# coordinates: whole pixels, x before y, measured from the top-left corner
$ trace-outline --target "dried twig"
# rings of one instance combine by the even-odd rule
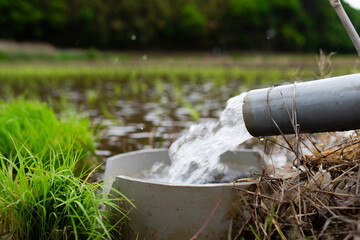
[[[261,174],[258,179],[246,179],[246,181],[254,184],[246,189],[238,189],[242,197],[242,201],[246,208],[240,208],[250,212],[241,216],[250,216],[245,219],[235,239],[243,238],[248,239],[279,239],[308,238],[317,239],[338,238],[345,239],[360,235],[358,224],[360,217],[360,190],[358,184],[360,176],[360,137],[349,139],[335,148],[322,151],[318,148],[313,156],[303,156],[300,150],[298,157],[303,159],[299,162],[301,171],[297,171],[295,176],[287,179]],[[295,141],[301,142],[303,138],[299,136]],[[298,142],[293,145],[292,149],[296,149]],[[271,215],[271,225],[265,223],[269,221]],[[316,144],[314,140],[311,144]]]
[[[330,1],[330,3],[336,12],[340,19],[350,38],[359,56],[360,56],[360,40],[358,35],[354,27],[344,9],[342,5],[340,0],[328,0]]]

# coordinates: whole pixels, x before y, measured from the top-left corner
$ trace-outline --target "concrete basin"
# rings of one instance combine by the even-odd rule
[[[217,204],[217,209],[204,229],[202,230],[197,239],[227,239],[230,223],[231,213],[236,208],[235,204],[235,200],[238,193],[233,189],[234,183],[177,185],[151,181],[133,177],[137,173],[150,168],[155,163],[161,161],[161,162],[170,163],[167,149],[148,149],[117,155],[108,159],[105,174],[105,178],[113,187],[121,192],[131,200],[135,205],[137,209],[131,209],[129,215],[131,225],[134,231],[126,231],[126,239],[167,239],[178,240],[189,239],[197,233],[208,219]],[[260,152],[249,150],[242,150],[234,152],[227,152],[221,156],[221,161],[226,164],[234,168],[242,169],[255,168],[261,171],[264,164]],[[236,184],[242,188],[248,184]]]

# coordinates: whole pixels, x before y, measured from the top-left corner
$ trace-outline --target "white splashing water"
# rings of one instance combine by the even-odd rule
[[[244,93],[228,100],[225,110],[221,113],[219,121],[215,123],[207,123],[192,125],[189,130],[174,142],[169,149],[169,154],[171,161],[171,165],[167,166],[162,163],[155,164],[152,169],[142,174],[145,179],[176,184],[201,184],[213,182],[228,182],[241,176],[250,174],[249,170],[243,170],[235,171],[224,164],[220,162],[220,155],[225,152],[235,150],[241,143],[253,137],[248,132],[245,126],[242,109],[244,97],[248,93]]]
[[[166,170],[169,177],[169,182],[187,184],[205,183],[217,181],[223,181],[217,176],[226,176],[229,182],[233,178],[239,177],[229,175],[232,171],[225,165],[220,162],[220,155],[225,152],[231,150],[235,150],[241,143],[253,137],[248,132],[244,124],[242,107],[244,98],[247,94],[244,93],[228,100],[225,110],[221,113],[219,121],[215,123],[200,124],[191,126],[188,132],[176,140],[169,149],[169,154],[172,162],[170,167]]]

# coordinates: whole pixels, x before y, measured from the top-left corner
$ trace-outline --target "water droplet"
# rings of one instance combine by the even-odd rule
[[[275,29],[270,28],[270,30],[269,28],[266,32],[266,39],[269,40],[275,37],[276,36],[276,32]]]
[[[134,40],[132,41],[136,40],[136,35],[132,35],[131,38],[131,40]]]
[[[145,60],[147,60],[147,55],[143,55],[142,59]]]
[[[140,127],[140,130],[144,130],[144,127]]]

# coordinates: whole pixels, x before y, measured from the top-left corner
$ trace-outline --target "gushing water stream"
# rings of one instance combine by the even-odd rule
[[[228,178],[228,182],[233,178],[237,178],[236,173],[231,174],[231,170],[225,165],[220,162],[220,155],[227,151],[236,149],[237,146],[252,137],[248,132],[243,121],[243,111],[242,113],[243,100],[247,93],[243,93],[228,100],[226,107],[221,114],[218,123],[193,125],[188,132],[175,141],[170,148],[169,152],[172,163],[168,170],[170,183],[183,183],[187,184],[212,182],[217,181],[223,181],[223,178]]]
[[[243,93],[228,100],[226,107],[221,114],[218,122],[214,123],[206,123],[194,125],[190,127],[189,131],[184,134],[175,141],[171,146],[169,150],[169,154],[171,161],[171,165],[166,167],[159,165],[154,165],[150,173],[152,180],[156,179],[170,183],[177,184],[200,184],[212,182],[228,182],[239,177],[239,174],[244,175],[244,172],[240,173],[228,168],[226,165],[220,162],[220,157],[225,151],[234,150],[238,147],[236,146],[253,137],[248,133],[243,120],[243,111],[242,113],[243,100],[247,93]]]

